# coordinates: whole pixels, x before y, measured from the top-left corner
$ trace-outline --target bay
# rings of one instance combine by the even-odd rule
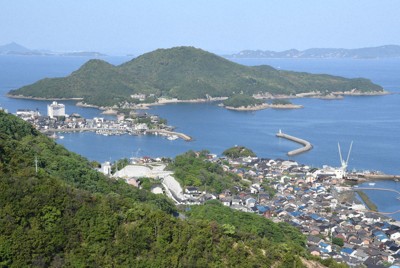
[[[288,159],[286,153],[300,145],[274,137],[280,128],[286,133],[308,140],[314,145],[312,151],[291,158],[301,163],[318,167],[324,165],[339,166],[338,141],[342,147],[342,153],[346,155],[350,142],[354,141],[349,163],[349,169],[378,170],[391,174],[400,174],[400,94],[400,59],[368,60],[336,59],[235,59],[236,62],[247,65],[268,64],[279,69],[338,75],[351,78],[358,77],[365,77],[382,86],[387,90],[397,94],[380,96],[347,97],[343,100],[293,99],[292,103],[304,105],[304,109],[294,110],[265,110],[253,112],[239,112],[226,110],[213,103],[191,104],[175,104],[153,107],[149,112],[167,119],[169,124],[176,126],[178,131],[188,134],[194,138],[194,142],[185,142],[181,140],[170,141],[156,136],[102,136],[91,133],[64,134],[65,138],[57,141],[73,151],[89,158],[100,162],[135,156],[162,156],[173,157],[186,151],[207,149],[216,154],[221,154],[225,149],[235,145],[244,145],[254,150],[260,157]],[[6,108],[13,113],[18,109],[37,109],[45,114],[48,101],[13,99],[4,96],[8,91],[36,81],[43,78],[64,76],[79,68],[89,58],[81,57],[44,57],[0,56],[0,107]],[[78,113],[87,118],[102,116],[98,109],[77,107],[74,101],[63,101],[67,113]],[[385,192],[365,191],[377,205],[379,209],[385,209],[387,200]],[[114,64],[120,64],[130,59],[126,57],[106,57],[102,59]],[[399,185],[395,182],[376,182],[386,187],[393,188]],[[398,208],[398,201],[391,200],[391,204]]]

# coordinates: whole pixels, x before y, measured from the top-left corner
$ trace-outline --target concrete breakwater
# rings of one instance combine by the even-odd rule
[[[380,180],[389,180],[400,181],[400,175],[396,175],[380,174],[360,174],[359,177],[369,181]]]
[[[295,142],[303,145],[303,147],[301,148],[290,151],[286,154],[289,156],[292,156],[308,151],[312,149],[312,147],[311,143],[305,140],[283,133],[280,129],[279,132],[275,135],[280,138],[284,138]]]
[[[158,133],[163,133],[169,135],[175,135],[182,139],[186,141],[191,141],[192,139],[193,138],[183,133],[176,132],[164,130],[165,129],[150,129],[145,132],[149,133],[153,133],[151,134]]]

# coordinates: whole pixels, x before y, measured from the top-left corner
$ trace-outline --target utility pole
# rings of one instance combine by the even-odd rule
[[[37,176],[38,170],[38,163],[37,156],[35,156],[35,172]]]

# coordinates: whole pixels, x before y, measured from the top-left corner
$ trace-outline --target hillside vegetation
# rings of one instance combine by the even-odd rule
[[[213,219],[209,214],[206,218],[200,210],[184,221],[171,215],[176,209],[166,198],[133,187],[120,180],[109,179],[92,169],[90,162],[58,145],[52,140],[39,133],[28,124],[14,116],[0,112],[0,267],[295,267],[302,267],[300,256],[308,256],[304,247],[304,239],[296,229],[261,218],[257,219],[254,229],[244,227],[242,223],[253,224],[245,219],[254,217],[235,213]],[[215,214],[226,213],[225,208],[215,207]],[[35,169],[35,159],[38,159],[38,170]]]
[[[223,101],[223,105],[225,106],[237,108],[240,107],[248,107],[253,106],[260,105],[264,103],[264,100],[256,99],[254,97],[241,94],[236,94]]]
[[[325,92],[358,90],[363,91],[383,91],[381,87],[364,78],[349,79],[337,76],[314,74],[277,70],[267,65],[251,67],[245,66],[235,63],[211,53],[191,47],[177,47],[169,49],[160,49],[143,55],[116,67],[102,60],[91,60],[84,64],[81,68],[64,78],[47,78],[15,90],[10,91],[9,95],[46,98],[82,98],[85,103],[103,106],[108,106],[132,101],[130,95],[142,93],[149,95],[153,94],[157,97],[177,98],[182,100],[212,97],[228,97],[239,93],[251,95],[258,93],[285,94],[292,94],[316,91]]]

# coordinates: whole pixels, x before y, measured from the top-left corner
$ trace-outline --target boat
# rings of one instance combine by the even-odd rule
[[[172,136],[168,136],[167,139],[170,140],[175,140],[179,138],[177,135],[170,135]]]
[[[368,183],[369,186],[375,186],[375,183]]]
[[[64,136],[59,136],[59,139],[64,139]]]

